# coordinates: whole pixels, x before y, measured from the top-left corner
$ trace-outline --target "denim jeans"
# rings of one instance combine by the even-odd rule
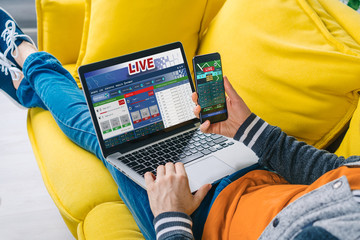
[[[40,107],[46,110],[49,110],[60,128],[74,143],[86,150],[96,155],[104,164],[111,174],[118,186],[118,191],[120,196],[131,212],[138,226],[146,239],[155,239],[156,237],[153,225],[153,215],[151,211],[146,191],[104,160],[98,143],[93,125],[83,92],[77,86],[76,82],[68,71],[64,69],[57,59],[45,52],[39,52],[30,55],[26,60],[23,67],[24,78],[17,91],[17,95],[21,103],[26,107]],[[200,206],[192,215],[193,223],[193,230],[196,240],[201,238],[204,225],[212,204],[220,192],[229,184],[251,170],[258,168],[258,164],[237,172],[213,184],[213,188],[209,192]]]

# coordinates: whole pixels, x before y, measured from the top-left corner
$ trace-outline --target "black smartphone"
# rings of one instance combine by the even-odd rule
[[[225,93],[221,61],[219,53],[213,53],[209,54],[196,56],[193,59],[193,63],[195,79],[196,89],[198,96],[198,103],[201,107],[200,118],[200,122],[202,123],[208,120],[212,123],[214,123],[226,120],[228,117],[225,97]]]

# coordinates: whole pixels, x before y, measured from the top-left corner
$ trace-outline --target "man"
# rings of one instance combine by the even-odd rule
[[[41,107],[50,111],[61,129],[75,143],[98,156],[111,173],[119,188],[119,194],[129,208],[146,239],[193,239],[193,231],[196,238],[213,239],[256,239],[358,239],[360,235],[360,169],[360,157],[356,156],[345,159],[297,141],[283,133],[279,128],[271,126],[251,112],[244,102],[235,91],[225,76],[224,80],[227,96],[228,120],[215,124],[203,123],[200,128],[204,132],[221,134],[242,142],[250,148],[258,155],[261,168],[253,167],[245,170],[257,169],[244,174],[243,170],[226,177],[213,186],[209,184],[202,186],[195,195],[191,194],[183,165],[170,163],[158,167],[156,176],[150,173],[145,175],[148,192],[129,179],[104,160],[99,147],[83,93],[78,88],[73,78],[52,55],[44,52],[38,52],[31,40],[25,36],[10,15],[0,7],[0,88],[16,101],[26,107]],[[201,108],[197,106],[193,111],[197,117]],[[197,95],[193,94],[193,101],[197,103]],[[264,167],[277,173],[263,169]]]

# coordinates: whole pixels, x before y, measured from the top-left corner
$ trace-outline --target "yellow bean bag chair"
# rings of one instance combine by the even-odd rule
[[[343,156],[360,154],[360,108],[359,101],[360,79],[360,14],[336,0],[269,0],[259,1],[237,0],[184,0],[180,1],[158,0],[115,1],[97,0],[36,0],[39,49],[54,54],[78,81],[76,70],[80,65],[176,41],[182,41],[189,62],[195,54],[218,52],[222,55],[224,72],[253,111],[271,124],[281,127],[285,132],[319,148],[328,148]],[[117,187],[108,171],[96,157],[75,145],[61,131],[48,111],[36,108],[28,110],[28,133],[45,184],[70,231],[78,239],[144,239],[128,209],[118,195]]]

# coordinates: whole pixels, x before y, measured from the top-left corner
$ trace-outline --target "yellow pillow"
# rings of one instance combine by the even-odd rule
[[[81,65],[118,56],[145,49],[177,41],[181,41],[183,43],[188,60],[192,59],[198,46],[198,37],[201,25],[201,21],[203,16],[207,1],[203,0],[194,1],[190,0],[174,1],[176,0],[136,0],[138,1],[124,0],[109,1],[107,0],[86,0],[84,31],[79,58],[77,62],[77,68]]]
[[[335,152],[338,156],[342,156],[347,157],[354,155],[360,155],[360,102],[359,102],[356,110],[350,122],[349,127],[342,142],[339,147]]]
[[[222,56],[224,74],[228,76],[231,82],[253,111],[271,124],[281,127],[285,132],[319,148],[325,148],[335,137],[339,135],[349,121],[356,107],[359,97],[357,92],[360,88],[360,37],[358,29],[360,25],[360,15],[337,0],[291,0],[287,1],[279,0],[256,1],[240,0],[227,0],[222,8],[210,25],[208,30],[202,40],[199,50],[200,54],[218,51]]]

